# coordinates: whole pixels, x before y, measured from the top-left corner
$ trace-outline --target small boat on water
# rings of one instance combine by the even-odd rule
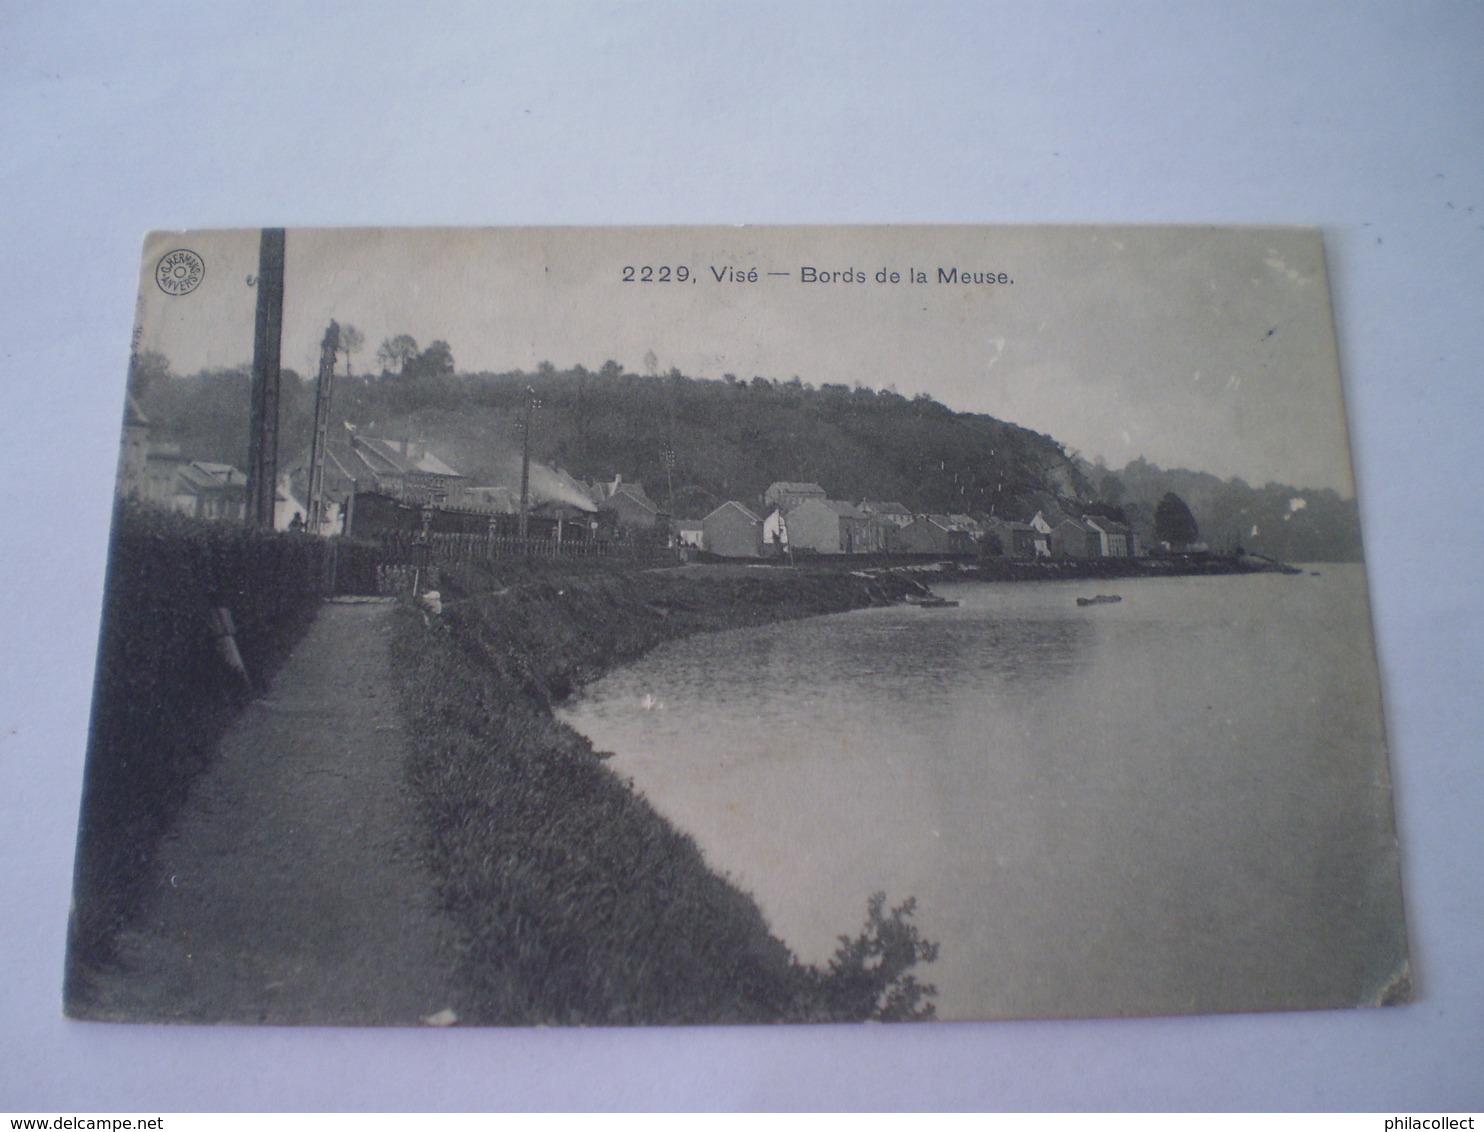
[[[1084,597],[1078,597],[1076,600],[1077,605],[1081,607],[1094,605],[1118,603],[1122,601],[1121,595],[1110,595],[1100,594],[1090,598]]]
[[[903,600],[907,604],[923,608],[936,608],[955,607],[959,605],[959,601],[946,599],[933,594],[925,595],[907,595]]]

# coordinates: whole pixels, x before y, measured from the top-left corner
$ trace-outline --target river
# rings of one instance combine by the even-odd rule
[[[937,586],[958,608],[889,607],[674,641],[588,688],[562,712],[669,819],[696,838],[710,864],[754,895],[776,933],[806,962],[823,962],[864,920],[868,894],[884,889],[891,905],[914,895],[918,927],[942,952],[920,975],[937,986],[940,1018],[1092,1016],[1337,1006],[1373,1000],[1404,967],[1405,946],[1377,677],[1361,567],[1325,565],[1317,573],[1058,583],[966,583]],[[1076,596],[1117,591],[1121,603],[1079,608]]]

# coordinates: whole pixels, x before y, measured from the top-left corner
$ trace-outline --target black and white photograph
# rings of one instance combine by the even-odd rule
[[[580,1026],[1086,1018],[1388,1007],[1413,997],[1388,755],[1324,245],[1316,228],[1169,226],[251,228],[153,232],[145,241],[122,424],[65,974],[67,1015],[97,1021],[392,1026]]]

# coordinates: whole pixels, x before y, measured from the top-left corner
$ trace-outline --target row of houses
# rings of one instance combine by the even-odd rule
[[[119,496],[145,501],[197,518],[218,521],[243,521],[246,509],[246,475],[230,464],[186,459],[177,445],[150,443],[147,419],[132,395],[127,400],[117,487]]]
[[[1025,558],[1121,558],[1143,553],[1137,539],[1127,525],[1099,516],[1073,516],[1049,505],[1026,522],[985,515],[955,514],[915,514],[900,502],[864,500],[857,504],[829,498],[825,489],[816,483],[776,482],[766,490],[762,515],[735,499],[722,504],[700,521],[681,521],[676,525],[680,542],[726,558],[776,557],[790,551],[837,555],[888,553],[961,555],[972,554]]]
[[[986,545],[985,553],[1018,557],[1087,558],[1122,558],[1142,555],[1144,551],[1137,537],[1127,525],[1101,516],[1070,516],[1054,508],[1036,512],[1028,523],[992,519],[984,527],[980,542]]]
[[[131,395],[127,401],[116,488],[118,496],[148,503],[194,518],[217,522],[244,522],[247,509],[247,475],[238,468],[227,463],[191,459],[183,455],[178,444],[150,440],[148,419]],[[306,509],[293,492],[290,475],[279,476],[275,502],[275,527],[285,530],[303,523]],[[332,509],[335,521],[339,520],[339,508]]]
[[[397,504],[403,511],[431,507],[446,517],[459,516],[474,522],[519,514],[520,490],[507,484],[481,484],[461,473],[421,441],[371,436],[347,423],[328,436],[323,461],[324,510],[318,534],[354,533],[354,499],[373,497]],[[208,521],[242,522],[246,517],[247,476],[234,465],[187,459],[177,445],[150,440],[149,421],[132,395],[127,402],[117,483],[117,493]],[[583,482],[554,467],[533,461],[529,469],[528,512],[572,533],[577,525],[586,532],[652,531],[665,525],[667,518],[639,484],[625,482],[620,474],[609,481]],[[286,464],[278,478],[274,525],[279,529],[306,529],[312,453],[307,449]]]
[[[521,507],[520,488],[509,483],[481,484],[460,472],[420,441],[369,436],[347,424],[326,446],[324,490],[328,499],[346,499],[352,494],[373,492],[407,505],[434,506],[442,511],[489,516],[515,516]],[[665,515],[638,483],[626,482],[620,474],[610,480],[582,481],[556,467],[532,460],[529,469],[527,510],[551,519],[607,525],[628,530],[650,530],[664,525]],[[289,469],[294,490],[307,494],[309,457],[307,453]]]
[[[672,537],[681,544],[727,558],[777,557],[790,552],[843,555],[884,553],[999,556],[1019,558],[1120,558],[1144,553],[1128,526],[1103,517],[1070,514],[1049,502],[1025,522],[991,515],[916,513],[897,501],[831,499],[823,486],[810,482],[775,481],[764,493],[761,514],[740,501],[727,501],[700,520],[675,521],[637,484],[616,475],[610,480],[581,481],[558,469],[534,461],[530,469],[528,514],[550,521],[553,530],[592,537]],[[441,514],[478,523],[518,513],[521,499],[515,487],[477,484],[418,441],[369,436],[348,424],[331,435],[324,456],[325,511],[318,534],[351,533],[353,498],[373,494],[404,509],[433,507]],[[120,463],[119,492],[204,520],[243,521],[246,510],[246,476],[232,465],[185,459],[175,445],[150,443],[147,420],[132,396],[128,401]],[[274,525],[280,529],[301,528],[306,520],[311,455],[306,451],[279,476]]]

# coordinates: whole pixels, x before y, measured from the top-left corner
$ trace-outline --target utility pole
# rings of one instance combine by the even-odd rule
[[[676,454],[670,445],[666,444],[662,450],[662,458],[666,473],[667,487],[666,542],[667,546],[673,546],[676,541],[676,527],[674,518],[673,497],[673,472],[676,459]]]
[[[527,387],[523,417],[523,446],[521,480],[519,522],[518,532],[520,539],[525,540],[528,534],[529,491],[530,455],[532,420],[536,400],[534,387]]]
[[[324,510],[324,470],[333,388],[335,360],[340,341],[340,328],[333,319],[327,328],[321,348],[316,398],[315,425],[311,453],[306,530],[316,534],[321,533]]]
[[[676,461],[676,454],[670,446],[666,445],[662,450],[662,456],[667,478],[667,507],[673,517],[673,472]]]
[[[247,519],[250,524],[271,530],[274,525],[277,479],[277,456],[279,421],[280,363],[284,286],[285,230],[266,228],[261,230],[254,343],[247,497]]]

